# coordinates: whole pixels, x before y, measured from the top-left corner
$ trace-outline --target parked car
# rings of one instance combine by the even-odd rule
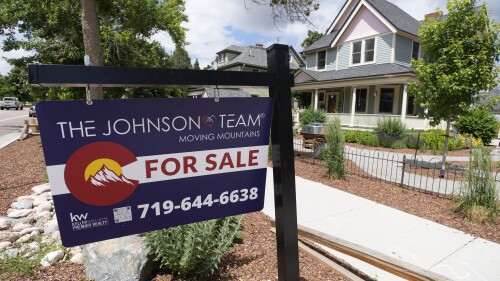
[[[30,107],[29,112],[29,117],[37,117],[36,108],[35,109],[35,104],[34,104]]]
[[[18,100],[17,98],[13,97],[4,97],[0,103],[0,108],[2,111],[5,107],[5,109],[15,108],[16,110],[23,109],[23,103]]]

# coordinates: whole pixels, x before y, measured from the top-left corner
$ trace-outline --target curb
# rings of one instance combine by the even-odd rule
[[[0,149],[1,149],[6,146],[10,144],[16,140],[20,138],[19,137],[21,133],[19,132],[13,132],[0,137]]]

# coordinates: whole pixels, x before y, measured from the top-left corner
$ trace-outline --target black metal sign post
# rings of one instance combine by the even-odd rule
[[[276,44],[267,49],[269,72],[239,72],[196,70],[157,69],[145,68],[107,67],[80,66],[70,65],[45,65],[35,64],[29,65],[29,83],[35,86],[56,87],[84,87],[88,86],[117,87],[161,87],[179,85],[208,85],[231,86],[264,86],[269,87],[274,104],[272,126],[271,131],[275,202],[278,272],[279,280],[299,280],[298,246],[294,162],[292,135],[291,100],[291,93],[290,89],[293,84],[293,77],[289,71],[289,46]]]

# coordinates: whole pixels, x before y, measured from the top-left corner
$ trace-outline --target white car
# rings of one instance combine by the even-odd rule
[[[23,103],[18,100],[17,98],[13,97],[4,97],[0,103],[0,108],[1,110],[6,109],[15,108],[16,110],[23,109]]]

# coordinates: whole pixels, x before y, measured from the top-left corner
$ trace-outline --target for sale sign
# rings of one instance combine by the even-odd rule
[[[36,107],[47,168],[63,245],[67,247],[194,222],[257,211],[263,208],[272,102],[267,98],[224,98],[217,102],[212,99],[167,99],[99,100],[90,105],[83,101],[64,101],[40,102]]]

